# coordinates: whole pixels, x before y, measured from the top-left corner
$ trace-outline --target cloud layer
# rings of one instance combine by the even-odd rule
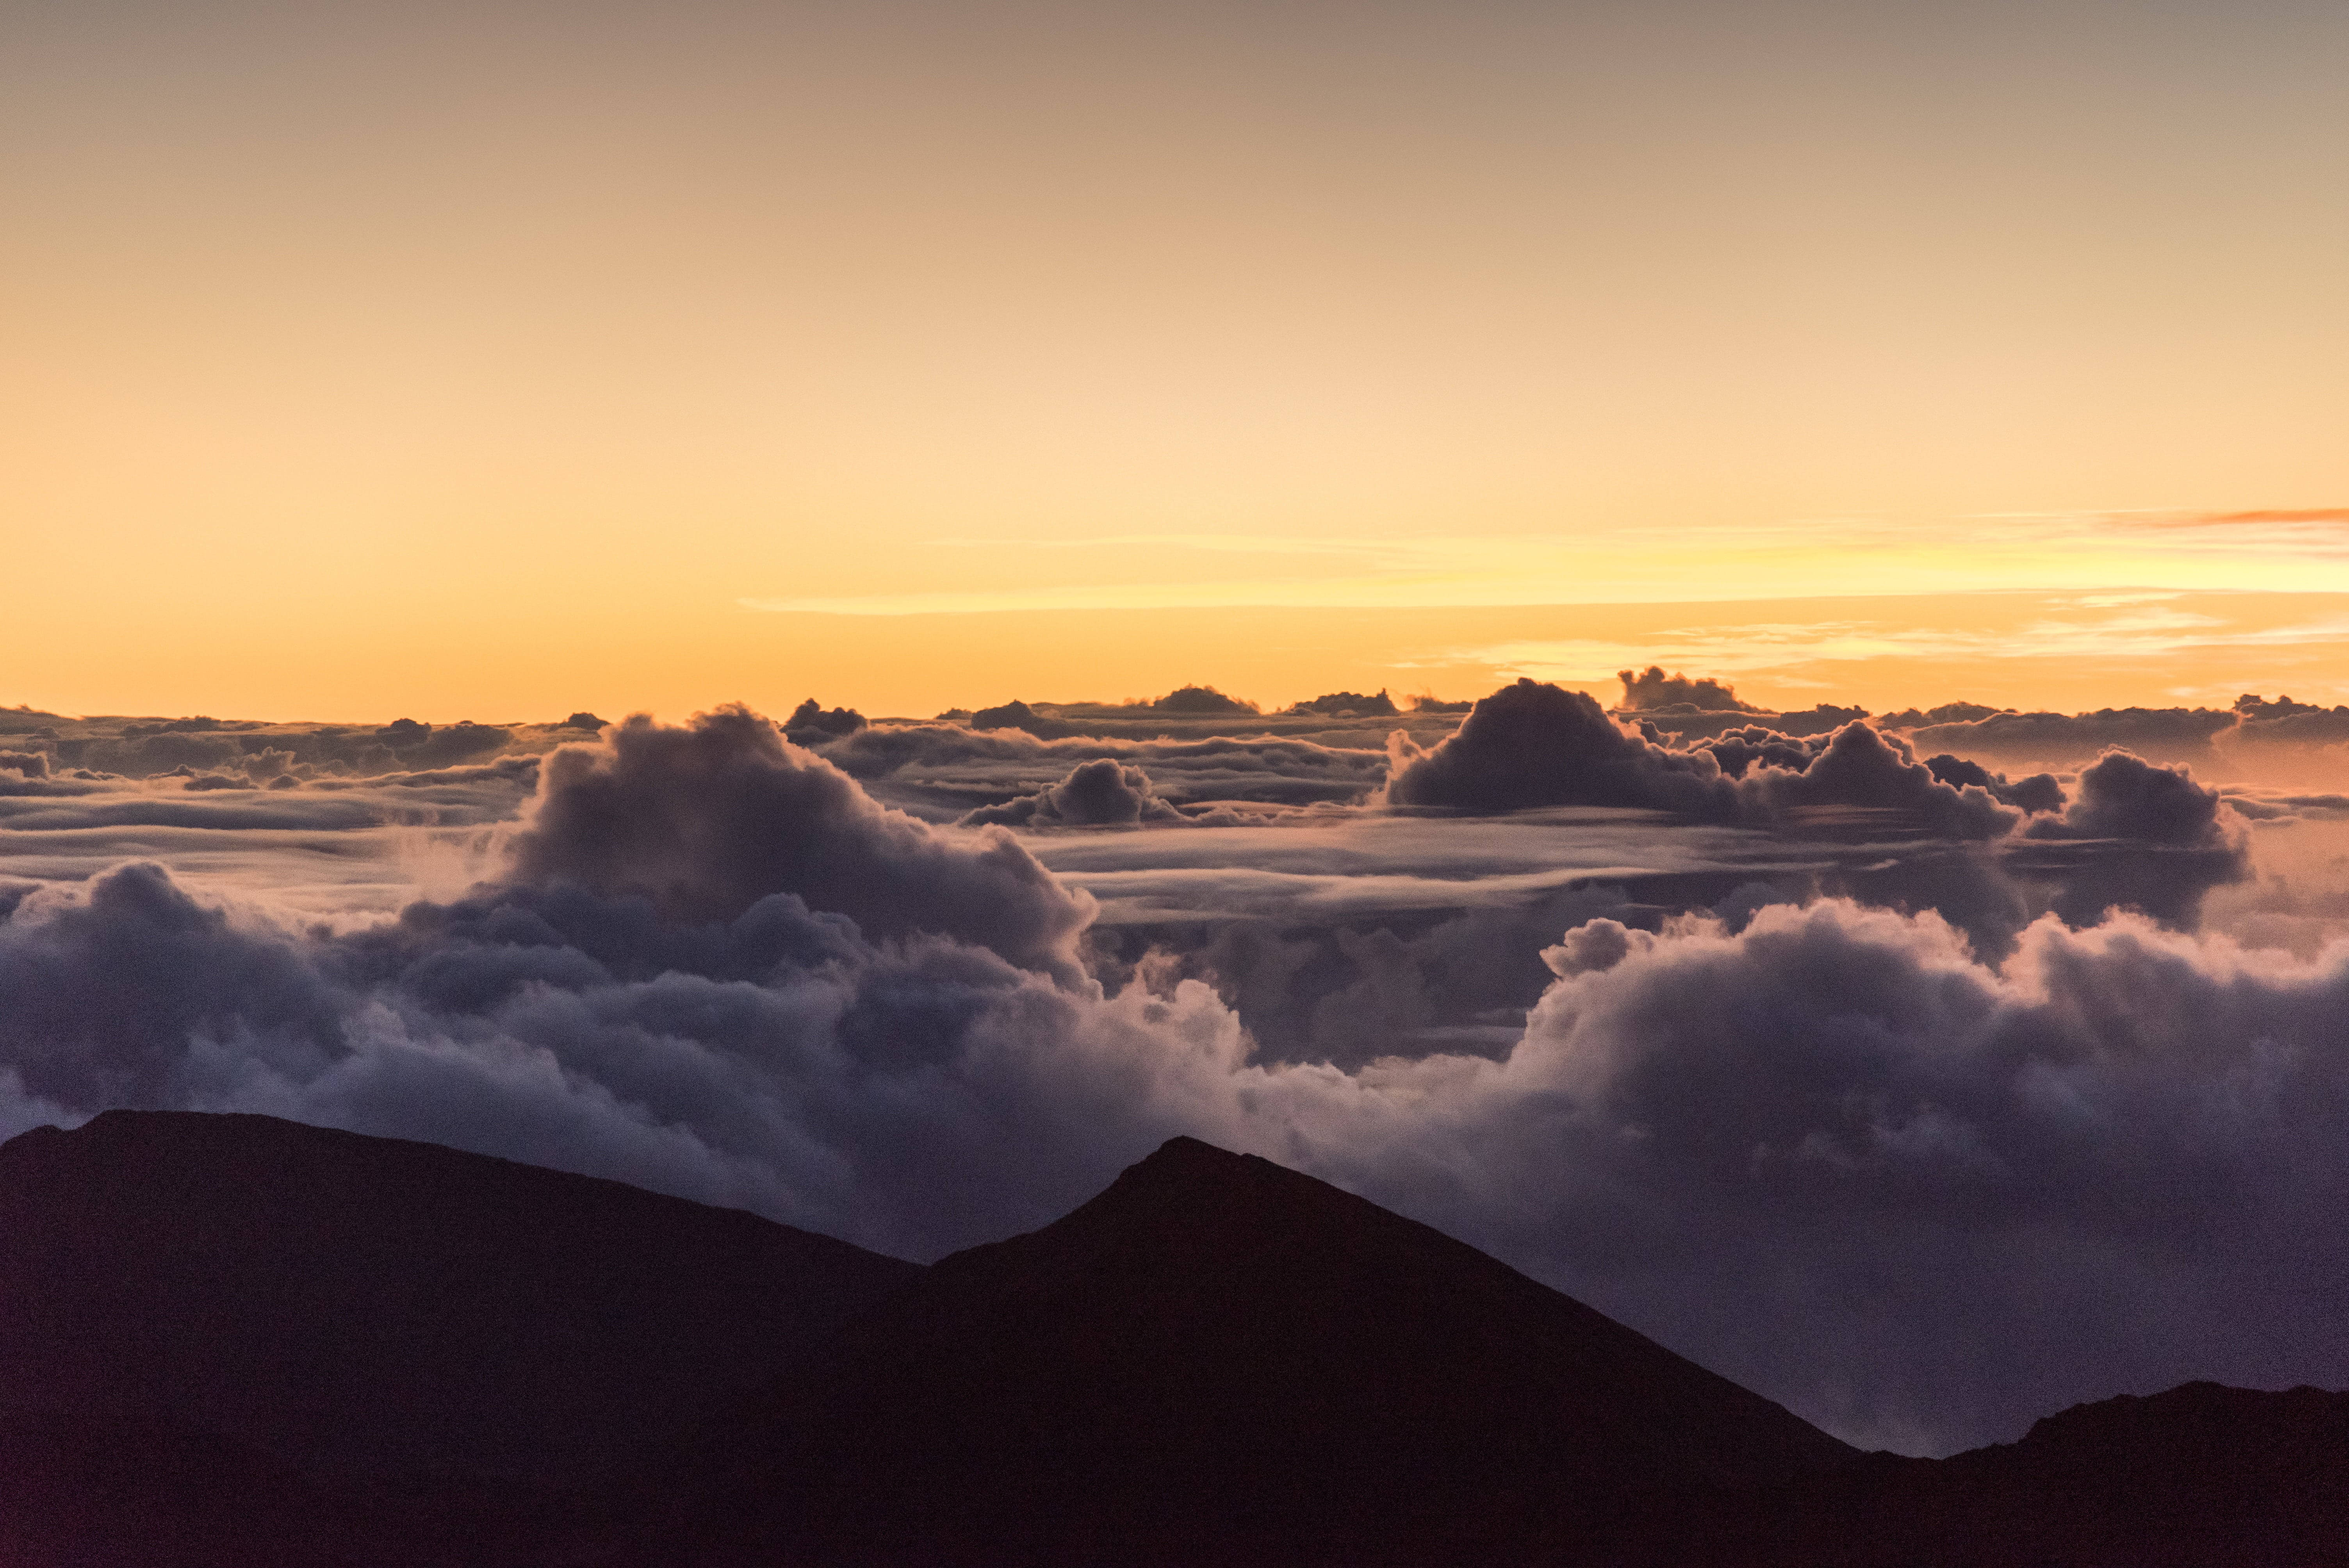
[[[2182,771],[2110,754],[2048,807],[2046,787],[1916,758],[1863,725],[1807,740],[1754,731],[1681,751],[1627,732],[1571,693],[1509,687],[1434,748],[1397,749],[1404,813],[1324,806],[1241,830],[1176,824],[1158,769],[1361,777],[1328,748],[1263,737],[1087,757],[1030,736],[870,726],[809,752],[740,708],[673,727],[637,718],[531,762],[350,788],[218,790],[0,774],[59,794],[6,795],[8,833],[68,869],[0,882],[0,1131],[122,1105],[254,1109],[612,1175],[923,1257],[1040,1224],[1177,1130],[1282,1159],[1466,1237],[1845,1434],[1919,1449],[2005,1439],[2068,1401],[2206,1376],[2250,1383],[2349,1382],[2349,1248],[2333,1223],[2349,1187],[2349,944],[2313,940],[2298,957],[2199,932],[2174,892],[2240,873],[2251,828],[2216,792]],[[124,852],[147,834],[201,868],[195,841],[276,845],[380,843],[387,801],[446,802],[408,832],[471,834],[474,885],[321,923]],[[1050,769],[1021,795],[1055,832],[941,828],[882,805],[835,757],[896,777],[930,764]],[[2152,915],[2105,915],[2119,867],[2147,867],[2128,901]],[[1141,883],[1155,911],[1102,923]]]

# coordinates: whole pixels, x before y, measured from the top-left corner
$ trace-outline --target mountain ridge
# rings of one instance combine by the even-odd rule
[[[37,1568],[220,1568],[260,1563],[368,1568],[740,1568],[789,1562],[963,1568],[1583,1563],[1618,1568],[2004,1568],[2004,1563],[2293,1566],[2349,1563],[2349,1392],[2264,1393],[2203,1384],[2085,1404],[2039,1420],[2020,1440],[1932,1461],[1857,1452],[1778,1407],[1442,1233],[1273,1161],[1177,1136],[1053,1223],[919,1267],[735,1212],[460,1151],[247,1116],[111,1111],[70,1132],[36,1129],[0,1148],[0,1559]],[[335,1425],[392,1410],[399,1441],[336,1441]]]

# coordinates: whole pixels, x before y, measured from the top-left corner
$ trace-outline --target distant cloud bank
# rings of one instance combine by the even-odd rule
[[[2026,1418],[2072,1401],[2206,1376],[2247,1384],[2349,1381],[2349,1249],[2332,1222],[2349,1190],[2348,892],[2263,878],[2261,835],[2326,832],[2349,811],[2336,793],[2205,780],[2198,764],[2106,745],[2128,735],[2218,762],[2329,748],[2333,710],[2251,697],[2220,717],[1919,712],[1905,733],[1827,711],[1790,734],[1713,679],[1626,670],[1626,710],[1521,680],[1458,714],[1211,711],[1026,703],[1034,728],[867,719],[809,703],[785,728],[736,707],[689,722],[310,729],[218,721],[22,726],[0,766],[0,1132],[125,1106],[254,1109],[615,1176],[926,1258],[1049,1220],[1174,1131],[1274,1155],[1464,1235],[1854,1439],[1926,1450],[2014,1437]],[[2029,775],[1930,743],[2024,717],[2073,759]],[[2220,893],[2292,944],[2262,947],[2205,923]]]

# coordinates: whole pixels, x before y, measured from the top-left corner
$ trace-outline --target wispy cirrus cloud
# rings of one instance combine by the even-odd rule
[[[1266,606],[1363,608],[1698,602],[1980,592],[2349,591],[2349,509],[2153,511],[1987,515],[1951,519],[1833,518],[1669,529],[1599,520],[1563,529],[1514,533],[1453,531],[1372,536],[1279,532],[1121,533],[1073,538],[953,537],[931,542],[931,550],[971,554],[969,582],[949,589],[743,596],[742,605],[763,612],[877,616],[1071,610],[1131,610]],[[1091,554],[1086,581],[1066,581],[1070,559]],[[1280,562],[1278,570],[1229,570],[1231,562]]]

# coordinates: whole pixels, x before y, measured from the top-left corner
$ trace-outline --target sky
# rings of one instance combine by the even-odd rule
[[[1727,5],[0,5],[0,526],[7,535],[7,701],[57,711],[495,721],[824,698],[906,715],[1010,698],[1110,699],[1204,679],[1268,703],[1383,686],[1464,698],[1521,674],[1598,690],[1643,647],[1737,673],[1769,702],[2161,704],[2258,688],[2339,701],[2349,603],[2349,299],[2346,16],[2326,4],[1768,4]],[[2037,608],[1999,595],[2230,594]]]

